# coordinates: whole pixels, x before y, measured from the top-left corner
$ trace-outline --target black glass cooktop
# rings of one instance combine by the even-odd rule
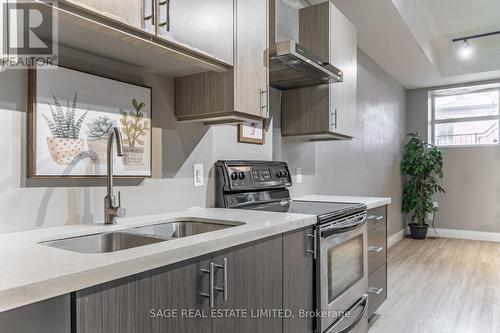
[[[285,200],[277,201],[259,204],[255,204],[244,207],[239,207],[239,208],[264,211],[279,212],[316,215],[318,216],[318,222],[322,223],[353,214],[366,210],[366,206],[358,203],[335,203],[325,202],[307,201]]]

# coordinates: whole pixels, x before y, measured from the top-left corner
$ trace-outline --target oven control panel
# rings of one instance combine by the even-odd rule
[[[224,176],[226,184],[225,189],[234,191],[252,189],[261,189],[291,186],[291,177],[288,165],[284,162],[240,161],[219,161],[216,166],[220,168]]]

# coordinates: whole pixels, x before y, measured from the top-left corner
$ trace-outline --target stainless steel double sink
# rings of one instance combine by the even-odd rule
[[[40,244],[70,251],[88,254],[109,253],[156,243],[190,236],[229,228],[245,224],[240,222],[193,220],[178,220],[131,228],[118,231],[108,232],[61,239],[42,242]]]

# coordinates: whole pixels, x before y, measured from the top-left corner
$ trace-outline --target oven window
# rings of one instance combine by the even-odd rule
[[[364,273],[363,262],[363,235],[359,235],[359,236],[332,247],[328,251],[328,299],[330,303],[363,278]]]

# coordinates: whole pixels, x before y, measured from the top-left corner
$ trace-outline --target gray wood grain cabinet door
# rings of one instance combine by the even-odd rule
[[[313,254],[308,251],[314,249],[314,242],[312,237],[313,233],[313,228],[308,228],[301,230],[291,232],[283,235],[283,305],[284,309],[290,309],[295,317],[284,319],[283,328],[283,332],[290,333],[312,333],[314,329],[314,322],[312,318],[299,317],[299,310],[314,310],[313,297],[314,260]]]
[[[72,321],[73,333],[155,333],[172,332],[181,333],[210,332],[211,323],[209,319],[189,315],[183,316],[181,311],[185,309],[208,313],[208,300],[199,293],[208,292],[208,275],[200,270],[209,268],[210,260],[206,259],[196,259],[192,261],[184,262],[161,269],[107,283],[76,292],[72,296],[72,305],[73,317]],[[178,318],[166,318],[167,313],[178,310]]]
[[[65,0],[63,1],[77,5],[83,9],[106,17],[113,20],[124,23],[132,27],[139,29],[143,29],[147,31],[153,32],[152,26],[150,24],[150,19],[145,19],[148,11],[151,12],[153,2],[149,0],[105,0],[107,1],[99,0]]]
[[[282,324],[283,320],[279,316],[267,315],[260,312],[261,316],[254,317],[262,310],[282,309],[282,235],[232,250],[218,255],[213,258],[213,262],[222,266],[225,258],[227,262],[227,301],[224,301],[224,292],[218,292],[215,301],[217,309],[226,309],[231,310],[246,309],[248,315],[241,318],[236,317],[230,318],[226,317],[213,319],[213,332],[222,333],[254,333],[258,332],[265,333],[281,333],[283,328]],[[218,287],[223,287],[224,274],[223,269],[219,269],[216,279]]]
[[[268,88],[268,58],[267,54],[268,46],[268,0],[239,0],[235,1],[236,23],[236,28],[235,39],[238,45],[235,49],[236,57],[236,65],[234,70],[235,82],[235,109],[244,112],[265,118],[269,118],[268,101],[269,97]]]
[[[233,51],[234,13],[233,0],[156,0],[158,17],[157,28],[157,35],[170,41],[202,52],[212,57],[225,62],[229,64],[233,64]]]

